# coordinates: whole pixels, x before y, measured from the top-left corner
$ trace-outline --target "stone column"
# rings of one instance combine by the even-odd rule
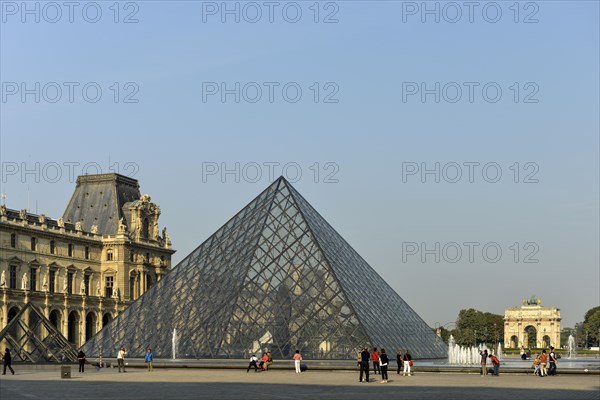
[[[516,327],[517,332],[516,333],[518,339],[521,346],[522,344],[525,349],[527,348],[526,344],[524,340],[524,332],[521,323],[519,322]]]
[[[49,297],[48,292],[45,293],[44,308],[44,314],[45,318],[49,319],[50,310],[49,309]]]
[[[85,343],[86,339],[87,323],[87,312],[86,301],[86,297],[84,296],[82,301],[81,314],[80,322],[83,329],[80,329],[80,337],[79,346],[81,346]]]
[[[96,332],[99,332],[102,328],[102,321],[104,312],[103,310],[104,308],[103,299],[104,298],[100,297],[98,308],[98,312],[97,313],[98,317],[96,323]]]
[[[132,296],[132,300],[137,299],[140,295],[140,284],[139,286],[140,278],[140,274],[137,270],[134,279],[134,292],[135,294],[133,298]]]
[[[147,279],[147,273],[144,267],[144,269],[141,273],[140,295],[140,296],[145,293],[146,289]]]
[[[65,292],[64,296],[63,315],[62,322],[62,326],[61,333],[62,333],[64,337],[68,339],[68,323],[69,311],[68,307],[69,305],[68,296]]]

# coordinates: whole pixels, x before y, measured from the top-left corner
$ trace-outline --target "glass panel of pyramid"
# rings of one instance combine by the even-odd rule
[[[242,358],[269,349],[275,358],[289,358],[298,348],[306,359],[355,359],[357,352],[364,346],[386,348],[391,355],[398,350],[410,350],[413,356],[421,358],[441,358],[446,356],[447,348],[428,326],[284,178],[279,178],[175,267],[172,271],[82,347],[87,354],[115,355],[119,347],[125,346],[133,357],[142,357],[147,347],[151,347],[156,357],[171,358],[173,349],[173,337],[176,338],[177,358]]]

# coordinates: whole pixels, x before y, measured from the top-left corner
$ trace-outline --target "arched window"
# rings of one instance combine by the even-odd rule
[[[61,319],[61,314],[58,310],[54,310],[50,313],[49,318],[49,319],[52,325],[60,331]]]
[[[113,261],[113,251],[112,249],[108,249],[107,251],[107,255],[106,260],[109,261]]]
[[[513,348],[517,348],[519,347],[519,343],[518,338],[516,335],[512,335],[510,339],[510,347]]]
[[[149,222],[148,218],[144,218],[142,226],[142,231],[141,236],[146,239],[150,238],[149,237]]]
[[[69,342],[77,346],[79,345],[79,315],[77,311],[72,311],[68,316],[68,338]]]
[[[20,310],[19,311],[18,307],[13,307],[8,311],[7,320],[7,324],[17,315]]]
[[[96,314],[93,312],[89,312],[86,317],[85,336],[85,340],[87,341],[91,339],[92,337],[96,332]]]
[[[110,313],[107,313],[103,315],[102,322],[102,327],[105,327],[112,319],[112,317]]]
[[[537,330],[532,326],[530,325],[525,328],[525,333],[524,344],[526,344],[528,348],[537,348]]]

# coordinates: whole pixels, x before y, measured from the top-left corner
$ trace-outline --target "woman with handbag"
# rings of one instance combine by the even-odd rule
[[[413,364],[412,359],[412,358],[409,351],[407,350],[406,349],[403,359],[404,368],[403,371],[403,376],[411,376],[411,368]]]

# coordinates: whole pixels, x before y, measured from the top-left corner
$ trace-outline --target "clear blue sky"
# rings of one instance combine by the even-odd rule
[[[40,23],[21,9],[21,2],[2,1],[1,46],[1,188],[9,208],[25,208],[54,217],[61,215],[74,188],[66,162],[77,175],[85,163],[98,163],[104,173],[117,162],[122,173],[139,178],[142,190],[162,207],[161,226],[169,227],[178,262],[270,183],[266,163],[280,163],[273,172],[295,178],[294,165],[299,165],[303,175],[294,185],[313,205],[429,324],[453,322],[460,309],[470,307],[497,313],[534,294],[561,310],[565,327],[582,320],[586,310],[600,303],[599,239],[599,6],[597,1],[558,1],[477,3],[470,23],[470,10],[429,1],[428,8],[440,7],[439,24],[431,14],[422,14],[421,2],[379,1],[320,2],[316,24],[314,1],[274,4],[272,23],[265,3],[237,2],[241,17],[222,13],[222,2],[180,1],[120,2],[116,24],[113,1],[97,2],[103,14],[95,24],[96,6],[81,1],[72,11],[61,5],[61,18],[47,2],[38,2]],[[485,243],[498,243],[503,255],[495,264],[481,256]],[[212,166],[232,168],[240,162],[240,183],[231,175],[205,175]],[[414,166],[432,169],[440,162],[440,183],[431,175],[407,175]],[[440,242],[440,263],[431,255],[421,260],[421,242],[431,249]],[[239,104],[233,95],[210,94],[209,90],[232,88],[240,81]],[[430,90],[440,83],[438,103],[433,92],[421,99],[421,82]],[[471,264],[465,242],[479,242]],[[469,162],[478,162],[472,184],[467,177]],[[453,264],[456,247],[451,242],[459,243],[464,254]],[[462,167],[462,179],[452,184],[457,164]],[[35,169],[40,162],[39,173],[20,175],[23,168]],[[261,164],[262,177],[251,183],[256,167]],[[93,104],[95,86],[102,89],[102,98]],[[498,166],[503,173],[498,183],[491,182]],[[302,90],[302,99],[292,104],[297,86]],[[290,22],[299,8],[303,12],[298,23]],[[263,16],[252,24],[257,4]],[[262,88],[262,97],[255,103],[257,85]],[[462,96],[456,103],[456,87],[462,88]],[[539,263],[523,263],[528,254]],[[337,183],[324,181],[330,171]],[[490,163],[484,180],[481,165]],[[514,242],[521,248],[515,263]],[[286,99],[281,88],[291,82]],[[83,98],[82,87],[89,83],[87,97]],[[493,102],[498,86],[503,94]],[[520,173],[515,184],[515,161]],[[320,172],[315,184],[315,162]],[[269,84],[275,89],[269,102]],[[475,92],[469,102],[469,84]],[[69,101],[69,84],[75,92]],[[56,164],[63,175],[56,178]],[[26,3],[35,11],[36,2]]]

